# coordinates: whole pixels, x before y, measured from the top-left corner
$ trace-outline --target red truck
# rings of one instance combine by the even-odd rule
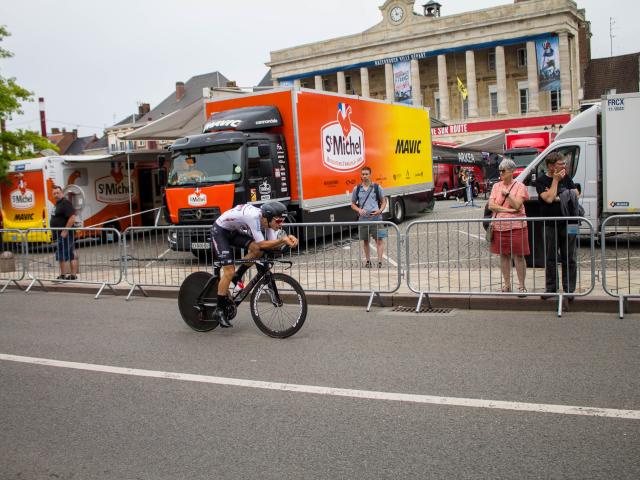
[[[533,131],[509,133],[505,133],[505,146],[504,157],[514,160],[517,167],[513,176],[519,175],[539,153],[543,151],[547,146],[553,142],[556,134],[548,130],[542,131]]]
[[[460,171],[464,169],[471,178],[474,196],[484,191],[485,187],[485,163],[481,152],[453,147],[434,142],[432,149],[434,188],[434,196],[439,199],[446,199],[455,196],[460,197],[464,195],[463,191],[464,187],[460,183]]]

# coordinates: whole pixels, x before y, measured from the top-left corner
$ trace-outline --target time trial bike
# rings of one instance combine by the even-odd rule
[[[276,263],[292,268],[292,261],[276,259],[273,252],[265,252],[265,256],[259,259],[243,260],[242,263],[253,263],[258,271],[242,290],[232,294],[226,308],[226,317],[230,320],[236,317],[239,305],[250,295],[250,312],[257,327],[266,335],[276,338],[287,338],[298,332],[305,322],[307,313],[307,299],[303,288],[294,278],[284,273],[271,271]],[[178,304],[182,318],[189,327],[198,332],[209,332],[219,325],[213,314],[217,306],[217,292],[221,269],[219,262],[213,262],[213,274],[202,271],[192,273],[183,282],[178,293]]]

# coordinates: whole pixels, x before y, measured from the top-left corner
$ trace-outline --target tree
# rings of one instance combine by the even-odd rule
[[[23,102],[33,101],[33,94],[16,83],[15,78],[5,78],[0,74],[0,143],[1,147],[0,156],[0,179],[4,177],[8,163],[12,160],[31,157],[37,152],[46,148],[59,151],[59,149],[35,131],[19,130],[10,132],[5,130],[5,122],[13,117],[11,115],[23,113],[21,109]],[[12,52],[0,47],[0,59],[13,57]],[[0,26],[0,42],[10,34],[5,26]]]

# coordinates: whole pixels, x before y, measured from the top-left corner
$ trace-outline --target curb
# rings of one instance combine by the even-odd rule
[[[532,295],[525,298],[519,298],[515,296],[465,295],[455,295],[437,296],[431,295],[430,300],[432,308],[449,308],[463,310],[530,311],[557,311],[557,299],[542,300],[538,295]],[[619,301],[616,296],[590,296],[576,297],[573,303],[563,300],[563,312],[618,313]],[[367,307],[370,296],[365,294],[309,292],[307,298],[310,305]],[[417,308],[418,294],[396,293],[398,294],[383,294],[375,297],[371,307],[406,307]],[[96,296],[98,289],[92,285],[56,285],[52,288],[46,288],[45,293],[78,293]],[[149,298],[160,298],[177,299],[178,288],[144,288]],[[640,302],[627,301],[626,314],[640,313]],[[117,296],[124,298],[129,293],[130,288],[113,287]],[[143,296],[139,289],[132,294],[130,302]],[[111,289],[105,289],[100,296],[113,296]],[[9,285],[7,290],[20,290],[16,285]],[[34,287],[34,292],[43,291],[41,287]],[[428,307],[427,300],[423,299],[422,306]]]

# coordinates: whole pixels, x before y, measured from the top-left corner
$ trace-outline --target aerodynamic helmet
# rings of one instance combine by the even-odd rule
[[[287,213],[287,209],[285,205],[280,202],[275,201],[263,204],[261,207],[262,216],[269,222],[275,217],[284,217]]]

